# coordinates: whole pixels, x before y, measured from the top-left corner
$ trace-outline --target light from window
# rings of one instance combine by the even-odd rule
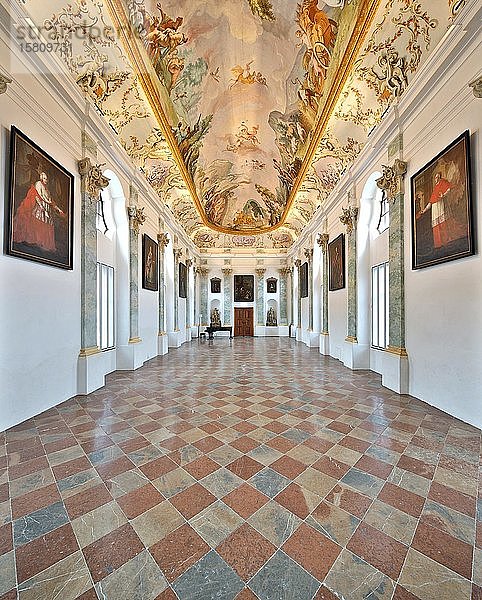
[[[105,216],[104,206],[104,202],[101,197],[97,200],[96,209],[96,227],[101,233],[106,234],[108,230],[108,228]]]
[[[384,231],[389,228],[389,203],[386,192],[387,191],[383,190],[382,195],[380,202],[380,216],[378,224],[377,229],[380,234]]]
[[[97,345],[102,350],[106,350],[114,348],[115,344],[114,337],[114,267],[99,263],[97,263]]]
[[[388,344],[389,299],[389,268],[388,261],[379,265],[372,267],[372,346],[376,348],[385,349]]]

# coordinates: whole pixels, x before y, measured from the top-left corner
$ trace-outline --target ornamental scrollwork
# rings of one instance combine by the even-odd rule
[[[346,226],[347,234],[351,234],[354,230],[356,228],[356,224],[358,216],[358,208],[350,206],[347,208],[342,208],[342,215],[339,216],[340,222]]]
[[[403,190],[403,180],[407,170],[407,163],[396,158],[393,167],[382,165],[382,177],[376,180],[377,187],[385,191],[389,200],[394,200],[397,194],[401,193]]]
[[[8,84],[12,83],[12,79],[6,76],[7,75],[0,74],[0,94],[6,93]]]
[[[470,83],[469,82],[469,87],[471,87],[474,95],[477,98],[482,98],[482,76],[481,76]]]
[[[317,242],[318,244],[321,248],[323,254],[326,254],[328,246],[329,238],[329,234],[327,233],[320,233],[317,238]]]
[[[84,158],[78,161],[78,166],[81,179],[82,192],[87,193],[91,199],[97,201],[103,189],[108,186],[110,179],[103,175],[102,170],[103,164],[93,165],[89,158]]]
[[[144,223],[146,219],[146,215],[144,213],[144,207],[138,208],[140,207],[132,206],[128,208],[128,212],[130,228],[137,234],[139,233],[140,226]]]
[[[266,270],[265,268],[257,268],[256,267],[255,272],[258,278],[260,278],[260,279],[264,277]]]
[[[161,247],[167,247],[169,243],[169,237],[168,233],[158,233],[157,238],[158,242]]]

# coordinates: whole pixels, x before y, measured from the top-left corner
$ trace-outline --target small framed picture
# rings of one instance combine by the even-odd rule
[[[345,249],[344,234],[340,234],[339,236],[329,243],[328,248],[329,272],[329,291],[336,291],[345,287]]]
[[[153,292],[158,290],[158,245],[155,241],[145,234],[143,234],[142,243],[142,264],[143,268],[142,287]]]

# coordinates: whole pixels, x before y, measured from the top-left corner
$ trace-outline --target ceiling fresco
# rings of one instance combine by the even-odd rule
[[[58,43],[58,54],[83,92],[116,133],[121,144],[189,236],[202,251],[287,251],[368,141],[370,132],[382,119],[389,106],[403,94],[420,65],[424,63],[464,5],[464,0],[299,0],[239,0],[234,11],[232,0],[79,0],[75,2],[26,0],[24,7],[44,38]]]

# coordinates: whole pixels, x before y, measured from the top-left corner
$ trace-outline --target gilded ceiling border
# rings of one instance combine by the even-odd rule
[[[184,164],[175,140],[168,120],[163,111],[158,79],[140,39],[135,33],[123,0],[104,0],[115,28],[151,107],[183,178],[187,188],[193,199],[202,222],[209,229],[228,234],[262,235],[276,230],[284,226],[291,208],[325,130],[353,66],[357,56],[369,31],[381,0],[361,0],[358,17],[346,48],[314,130],[310,144],[280,220],[276,225],[258,230],[238,230],[215,225],[208,220],[192,180]]]

